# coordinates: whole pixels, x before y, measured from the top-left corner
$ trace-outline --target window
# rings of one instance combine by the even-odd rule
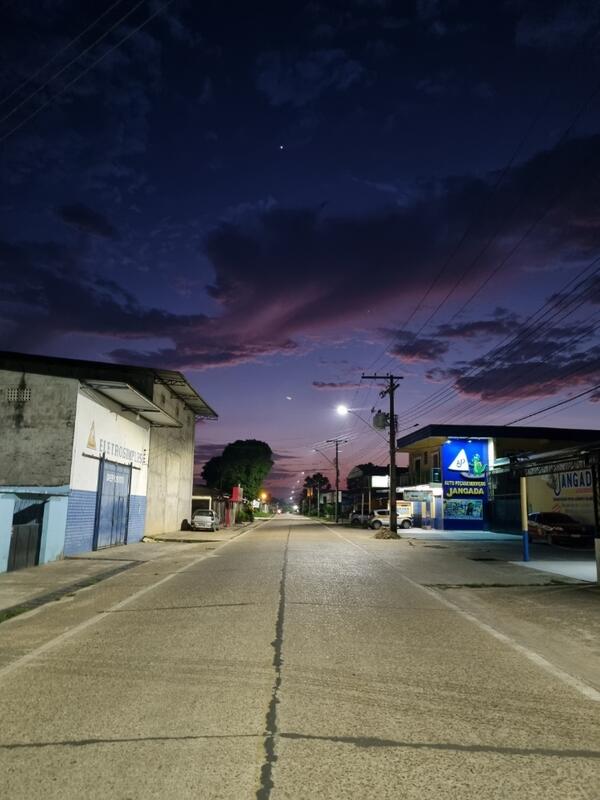
[[[434,453],[433,456],[433,468],[439,468],[439,455],[438,453]]]
[[[7,389],[7,402],[23,402],[31,400],[31,389],[27,388],[18,388],[15,387]]]
[[[423,456],[423,462],[426,467],[428,464],[428,452],[425,452]]]

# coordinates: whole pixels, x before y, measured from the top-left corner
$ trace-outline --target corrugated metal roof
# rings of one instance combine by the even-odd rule
[[[7,351],[0,351],[0,369],[75,378],[85,382],[96,380],[105,381],[115,380],[130,384],[147,396],[151,391],[151,383],[162,383],[188,407],[196,416],[209,419],[217,419],[218,415],[190,384],[181,372],[150,367],[115,363],[63,358]]]
[[[138,415],[155,427],[183,427],[179,422],[133,387],[126,383],[115,381],[103,381],[91,380],[85,381],[85,385],[90,387],[99,393],[107,397],[121,407]]]
[[[211,419],[217,419],[218,415],[197,392],[180,372],[164,370],[154,370],[158,382],[162,383],[166,386],[193,411],[196,416]]]

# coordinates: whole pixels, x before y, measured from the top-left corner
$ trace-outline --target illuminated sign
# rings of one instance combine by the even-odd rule
[[[445,500],[465,500],[470,501],[477,500],[482,503],[487,500],[488,484],[488,466],[487,462],[488,448],[488,439],[469,440],[463,439],[448,440],[442,447],[442,472],[443,494]],[[465,505],[465,510],[471,513],[457,514],[457,516],[468,516],[479,517],[479,506],[470,505]]]

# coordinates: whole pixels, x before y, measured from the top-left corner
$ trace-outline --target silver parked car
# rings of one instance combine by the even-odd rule
[[[386,509],[379,509],[371,512],[369,516],[368,525],[371,528],[377,530],[383,527],[390,527],[390,512]],[[397,519],[397,527],[407,529],[413,526],[413,521],[411,517],[402,514],[398,514]]]
[[[219,529],[220,523],[219,517],[217,513],[210,509],[198,509],[193,512],[191,523],[192,530],[208,530],[215,531]]]

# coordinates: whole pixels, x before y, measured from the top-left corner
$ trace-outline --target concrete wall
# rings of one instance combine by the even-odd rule
[[[79,383],[76,379],[56,377],[4,370],[0,370],[0,485],[45,486],[61,486],[69,483],[78,387]],[[17,390],[18,398],[13,400],[14,390]]]
[[[182,424],[182,428],[152,428],[150,432],[150,441],[146,517],[146,531],[148,535],[179,530],[183,519],[189,519],[191,514],[191,502],[193,482],[195,434],[195,416],[182,401],[176,398],[165,385],[157,383],[154,388],[153,401]]]

